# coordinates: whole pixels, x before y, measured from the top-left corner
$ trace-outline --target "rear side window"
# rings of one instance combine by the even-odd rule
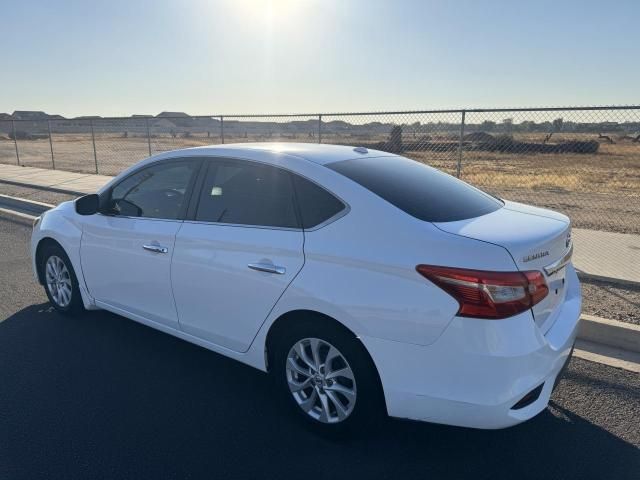
[[[299,228],[294,205],[294,198],[292,182],[289,173],[278,168],[246,161],[221,161],[211,160],[201,193],[195,220],[210,222],[245,225],[292,228]]]
[[[503,204],[497,199],[451,176],[413,160],[397,156],[389,157],[363,158],[340,161],[326,165],[331,169],[349,178],[409,214],[421,220],[432,222],[445,222],[461,220],[477,217],[498,210]]]
[[[329,192],[312,182],[292,173],[297,199],[300,211],[303,228],[308,229],[312,228],[324,222],[334,216],[345,208],[344,204]]]

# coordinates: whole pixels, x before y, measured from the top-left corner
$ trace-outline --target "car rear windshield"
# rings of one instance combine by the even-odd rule
[[[413,160],[398,156],[351,159],[328,164],[327,167],[349,178],[409,214],[421,220],[432,222],[445,222],[469,219],[490,213],[501,208],[503,204],[497,199],[451,176]]]

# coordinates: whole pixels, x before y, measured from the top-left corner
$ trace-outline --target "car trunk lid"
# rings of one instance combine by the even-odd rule
[[[545,332],[550,328],[555,320],[554,314],[564,299],[565,293],[565,268],[571,257],[571,225],[566,216],[548,210],[506,201],[504,207],[491,213],[474,218],[459,221],[433,223],[440,229],[450,233],[487,242],[501,246],[508,250],[520,271],[535,270],[543,272],[549,289],[548,296],[532,308],[536,324]]]

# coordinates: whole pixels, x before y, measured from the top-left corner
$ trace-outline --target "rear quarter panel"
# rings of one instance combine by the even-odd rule
[[[505,249],[495,245],[442,232],[430,223],[415,219],[359,185],[325,168],[324,171],[341,178],[323,178],[323,184],[350,204],[350,210],[347,215],[318,230],[305,232],[305,265],[271,313],[271,321],[290,310],[303,309],[315,310],[335,318],[357,334],[428,346],[438,338],[457,313],[459,306],[455,300],[416,272],[415,267],[419,264],[445,265],[469,268],[500,270],[515,270],[513,260]]]

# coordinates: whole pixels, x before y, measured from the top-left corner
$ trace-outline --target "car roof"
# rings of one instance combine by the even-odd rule
[[[297,157],[322,165],[326,165],[335,162],[348,159],[385,156],[394,155],[387,152],[359,147],[339,145],[310,143],[290,143],[266,142],[264,143],[247,143],[227,144],[204,146],[166,152],[166,156],[173,156],[182,151],[187,151],[191,153],[195,151],[204,155],[212,155],[216,156],[228,154],[232,151],[239,153],[243,151],[279,153]]]

